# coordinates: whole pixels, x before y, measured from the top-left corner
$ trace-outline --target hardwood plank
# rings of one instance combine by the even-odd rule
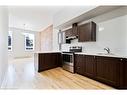
[[[88,78],[77,74],[73,74],[64,70],[63,69],[59,67],[60,68],[57,68],[49,70],[42,72],[41,73],[42,76],[46,74],[44,73],[48,73],[47,78],[48,79],[52,80],[54,82],[51,84],[57,84],[59,86],[63,86],[59,88],[62,88],[67,89],[65,88],[74,89],[114,89],[111,87],[101,83]]]
[[[53,69],[41,72],[42,73],[35,72],[34,66],[34,62],[32,58],[25,58],[21,59],[16,59],[9,61],[9,67],[7,81],[6,86],[2,88],[5,89],[113,89],[112,87],[105,85],[101,83],[88,78],[80,75],[78,74],[73,74],[64,70],[61,68],[60,67]]]

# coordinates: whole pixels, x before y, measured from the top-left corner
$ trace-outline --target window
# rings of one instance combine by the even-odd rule
[[[28,51],[34,50],[34,35],[33,34],[25,33],[25,50]]]
[[[12,31],[9,31],[8,34],[8,51],[12,51]]]

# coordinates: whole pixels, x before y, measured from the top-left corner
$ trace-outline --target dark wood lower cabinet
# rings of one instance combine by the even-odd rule
[[[112,86],[119,87],[120,77],[120,64],[122,64],[121,61],[122,63],[121,59],[117,58],[109,57],[96,57],[97,62],[96,67],[96,79],[107,84],[111,85]]]
[[[39,53],[38,56],[38,72],[39,72],[50,69],[61,66],[62,62],[61,57],[61,53]]]
[[[120,78],[121,82],[120,80],[121,84],[119,85],[123,85],[119,88],[127,89],[127,59],[122,60],[124,61],[122,65],[121,66],[121,76]]]
[[[79,74],[84,75],[84,70],[85,66],[84,62],[85,64],[84,59],[84,55],[75,55],[75,65],[74,69],[75,67],[75,72]]]
[[[45,64],[45,55],[44,54],[40,55],[42,54],[38,54],[37,58],[38,56],[37,60],[38,58],[37,63],[34,64],[38,64],[38,72],[39,72],[43,70],[47,69],[47,64]],[[43,67],[42,65],[43,63]],[[42,63],[42,64],[41,65],[41,63]]]
[[[84,55],[76,54],[75,61],[75,72],[79,74],[83,75],[96,80],[104,83],[119,89],[127,89],[127,59],[125,58],[120,58],[110,57],[100,56]]]
[[[127,59],[125,58],[117,58],[113,57],[97,56],[87,55],[75,54],[75,62],[74,69],[75,73],[81,74],[82,75],[96,80],[104,83],[119,89],[127,89]],[[35,63],[38,62],[38,72],[39,72],[50,69],[57,67],[62,66],[62,60],[61,53],[37,53],[39,54],[35,54]]]
[[[90,56],[82,55],[75,55],[75,68],[76,70],[75,71],[76,73],[90,77],[92,77],[92,79],[95,75],[95,63],[96,65],[95,60],[95,56],[92,56],[88,55]]]
[[[85,61],[85,67],[84,71],[85,69],[84,74],[89,77],[94,78],[96,74],[95,72],[96,68],[96,61],[95,56],[87,55],[87,57],[86,55],[84,59]]]

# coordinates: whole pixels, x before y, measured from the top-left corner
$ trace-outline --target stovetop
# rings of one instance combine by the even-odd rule
[[[69,48],[69,51],[61,51],[64,53],[73,53],[78,52],[82,52],[82,47],[80,46],[73,46]]]

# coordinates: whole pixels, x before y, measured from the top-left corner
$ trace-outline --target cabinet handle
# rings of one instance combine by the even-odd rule
[[[122,61],[124,59],[119,59]]]

